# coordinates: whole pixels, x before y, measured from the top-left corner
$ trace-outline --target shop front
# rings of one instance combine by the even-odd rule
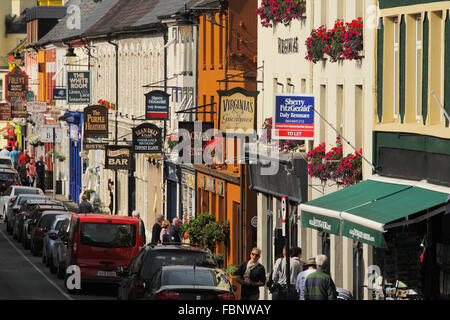
[[[181,207],[181,195],[180,180],[181,171],[180,166],[172,162],[168,161],[164,161],[164,174],[166,185],[166,200],[165,205],[166,215],[166,219],[172,222],[175,217],[180,217]]]

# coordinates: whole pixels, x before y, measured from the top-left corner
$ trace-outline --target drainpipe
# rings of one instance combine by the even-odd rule
[[[116,90],[115,119],[115,131],[114,142],[116,146],[118,143],[118,97],[119,75],[119,55],[118,57],[119,51],[119,45],[111,41],[110,37],[108,37],[108,41],[107,42],[115,47],[116,59],[115,63],[116,75],[115,80],[116,84],[115,88]],[[114,207],[114,214],[118,216],[118,173],[116,169],[114,172],[115,193],[114,202],[115,200]]]

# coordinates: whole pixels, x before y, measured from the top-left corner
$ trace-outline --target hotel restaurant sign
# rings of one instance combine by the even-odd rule
[[[218,90],[219,97],[219,129],[223,133],[239,133],[240,130],[246,131],[248,130],[256,130],[256,101],[258,93],[257,91],[248,91],[242,88],[239,87],[224,91]]]
[[[84,108],[84,138],[108,138],[108,109],[103,106],[99,105],[88,106],[88,107]]]

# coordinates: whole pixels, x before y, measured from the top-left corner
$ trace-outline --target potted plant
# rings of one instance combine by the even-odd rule
[[[293,19],[304,18],[303,14],[306,8],[305,6],[306,2],[305,0],[262,0],[260,5],[257,9],[256,13],[260,17],[262,26],[267,28],[272,27],[278,23],[282,23],[287,27]]]
[[[102,105],[107,108],[113,110],[115,110],[115,104],[110,102],[106,100],[101,99],[96,103],[100,103],[98,104]]]
[[[168,137],[167,144],[168,142],[168,147],[171,149],[176,146],[179,142],[178,138],[176,137],[178,136],[172,136],[172,135]]]

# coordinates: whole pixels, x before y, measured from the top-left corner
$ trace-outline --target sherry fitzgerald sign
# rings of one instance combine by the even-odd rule
[[[159,90],[155,90],[145,94],[146,100],[146,120],[169,120],[169,94]]]
[[[94,106],[89,106],[84,109],[84,138],[108,138],[108,109],[103,106],[99,105],[92,105]]]
[[[248,91],[239,87],[230,90],[222,91],[218,91],[219,95],[219,129],[224,133],[242,133],[242,131],[255,130],[256,128],[256,99],[259,92],[253,91]]]

